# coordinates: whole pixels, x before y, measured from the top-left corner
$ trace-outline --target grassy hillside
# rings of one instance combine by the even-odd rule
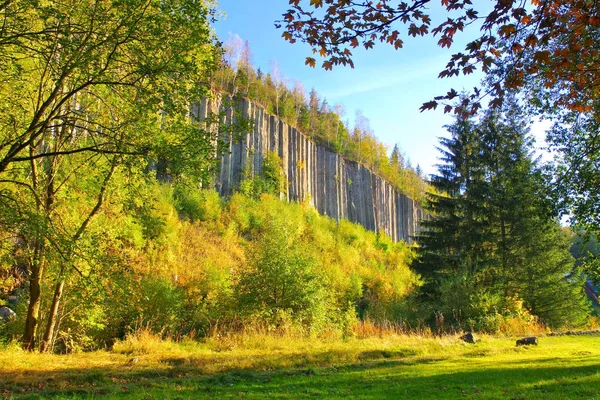
[[[102,348],[141,328],[172,338],[208,336],[226,332],[237,332],[259,327],[274,332],[296,332],[312,336],[326,332],[344,337],[359,318],[382,322],[404,323],[413,310],[412,296],[419,284],[418,276],[408,268],[414,251],[405,243],[393,243],[389,237],[370,232],[358,225],[321,216],[307,204],[288,204],[273,196],[250,191],[247,195],[237,193],[227,200],[220,199],[216,192],[180,185],[157,184],[143,187],[143,196],[121,204],[108,205],[106,214],[96,220],[103,233],[96,244],[101,256],[85,275],[73,275],[69,281],[69,299],[61,311],[61,335],[55,339],[54,349],[63,352]],[[8,323],[0,323],[0,341],[16,340],[22,332],[24,319],[20,317]],[[26,303],[20,300],[16,308],[18,315],[24,315]]]
[[[102,351],[64,356],[27,353],[15,348],[0,350],[0,393],[9,398],[94,398],[158,399],[217,398],[255,399],[264,398],[348,398],[361,399],[384,398],[445,399],[457,398],[478,399],[596,399],[600,394],[600,350],[597,345],[598,336],[541,337],[538,347],[515,347],[514,338],[482,337],[480,342],[474,345],[466,344],[451,336],[441,338],[391,335],[342,341],[325,339],[317,341],[305,338],[253,334],[177,344],[161,341],[145,332],[116,344],[111,352]]]

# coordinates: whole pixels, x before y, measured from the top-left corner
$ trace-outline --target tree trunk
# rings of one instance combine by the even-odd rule
[[[25,326],[25,332],[23,338],[23,345],[26,350],[31,351],[35,350],[35,341],[41,303],[41,283],[44,270],[43,262],[40,260],[41,252],[41,245],[39,245],[30,268],[31,273],[30,277],[29,298],[29,303]]]
[[[503,211],[501,211],[500,224],[501,222],[501,244],[502,252],[501,256],[502,264],[502,268],[503,278],[504,282],[502,282],[504,286],[504,293],[505,297],[509,297],[509,281],[510,283],[507,258],[507,241],[506,224],[504,218]]]
[[[42,352],[51,351],[53,346],[55,328],[57,319],[58,311],[59,306],[62,295],[64,288],[65,283],[64,278],[61,278],[56,286],[54,295],[47,324],[46,330],[41,346],[40,351]]]
[[[56,285],[52,303],[49,315],[46,329],[40,351],[43,352],[50,350],[53,342],[59,307],[65,284],[65,278],[67,263],[72,261],[73,254],[73,250],[71,249],[67,258],[62,264],[59,275],[59,280]],[[117,164],[118,156],[112,159],[111,168],[103,182],[95,205],[71,239],[71,246],[75,246],[82,236],[87,228],[93,217],[98,213],[102,206],[104,201],[104,197],[110,180],[115,170]]]

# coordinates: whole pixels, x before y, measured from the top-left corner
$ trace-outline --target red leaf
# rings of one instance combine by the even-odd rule
[[[434,110],[437,108],[438,102],[436,101],[430,101],[425,103],[419,108],[420,112],[421,112],[432,109]]]

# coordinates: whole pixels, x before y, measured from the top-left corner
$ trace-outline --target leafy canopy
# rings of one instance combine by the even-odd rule
[[[397,49],[401,48],[405,37],[432,35],[438,37],[438,45],[443,48],[452,46],[455,36],[470,24],[481,23],[480,36],[469,42],[463,50],[452,55],[445,69],[439,74],[439,78],[471,74],[478,68],[489,74],[498,61],[509,61],[508,68],[482,93],[477,87],[472,94],[457,106],[446,103],[457,98],[458,94],[454,89],[424,104],[420,110],[434,109],[441,103],[445,103],[445,111],[467,111],[465,107],[470,103],[468,111],[472,112],[480,108],[480,101],[485,94],[491,94],[493,106],[501,106],[505,90],[523,88],[525,76],[533,76],[543,81],[545,86],[560,88],[560,94],[556,99],[558,105],[571,109],[587,110],[600,91],[600,73],[597,68],[600,18],[597,2],[581,0],[532,0],[529,6],[526,1],[508,0],[497,0],[489,12],[481,13],[489,7],[470,0],[442,0],[441,4],[448,13],[448,19],[434,23],[428,11],[429,0],[409,1],[387,0],[372,1],[330,0],[289,0],[290,7],[275,25],[283,30],[282,37],[292,43],[299,40],[310,45],[315,53],[323,58],[322,67],[329,70],[338,65],[353,65],[353,51],[359,47],[371,50],[377,42],[386,43]],[[306,64],[314,67],[318,61],[313,57],[306,57]]]

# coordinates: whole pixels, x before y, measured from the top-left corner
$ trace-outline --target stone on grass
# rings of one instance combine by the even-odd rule
[[[538,345],[538,341],[537,337],[525,337],[527,338],[523,338],[516,341],[516,346],[523,346],[534,345]]]
[[[475,343],[476,341],[472,332],[467,332],[467,333],[461,336],[460,339],[465,342],[468,343]]]

